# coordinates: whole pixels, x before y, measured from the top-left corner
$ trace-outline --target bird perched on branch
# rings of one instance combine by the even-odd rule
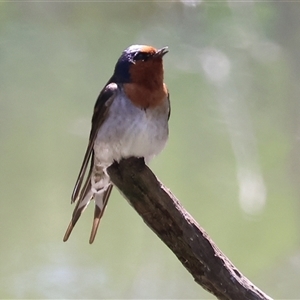
[[[76,223],[84,210],[93,198],[95,202],[94,218],[89,242],[93,243],[99,223],[107,204],[113,186],[106,170],[114,161],[119,162],[122,158],[135,157],[143,157],[147,163],[164,148],[168,137],[168,121],[170,114],[170,104],[168,90],[164,82],[163,57],[168,51],[167,47],[156,49],[150,46],[140,45],[133,45],[124,50],[117,62],[113,75],[100,93],[95,105],[88,144],[81,168],[73,191],[71,203],[78,201],[63,240],[67,241]]]

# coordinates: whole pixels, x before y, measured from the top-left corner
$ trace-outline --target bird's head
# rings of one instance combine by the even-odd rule
[[[163,83],[163,66],[162,59],[164,55],[168,52],[168,47],[164,47],[160,49],[157,49],[151,46],[141,45],[133,45],[124,50],[116,65],[113,77],[116,82],[121,83],[135,83],[147,85],[150,85],[154,83],[159,82]]]

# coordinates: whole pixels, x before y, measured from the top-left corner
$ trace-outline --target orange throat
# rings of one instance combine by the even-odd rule
[[[129,84],[124,84],[124,91],[127,96],[135,106],[142,108],[142,109],[153,108],[160,105],[167,97],[168,93],[166,85],[164,83],[158,88],[154,89],[150,89],[146,86],[134,83],[127,83]]]
[[[145,109],[151,107],[155,107],[161,104],[167,97],[168,93],[166,85],[163,82],[163,65],[162,58],[155,58],[148,61],[137,62],[131,66],[130,72],[131,82],[124,84],[124,90],[126,94],[133,104],[141,108]]]

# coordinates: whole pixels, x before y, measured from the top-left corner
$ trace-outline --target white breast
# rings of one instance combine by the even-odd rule
[[[158,154],[165,146],[168,136],[168,122],[169,104],[167,98],[161,106],[145,110],[134,106],[124,94],[120,93],[114,100],[110,107],[108,117],[99,130],[97,136],[94,147],[96,164],[105,167],[109,165],[114,161],[120,161],[120,159],[132,156],[139,157],[144,157],[147,163],[153,156]]]

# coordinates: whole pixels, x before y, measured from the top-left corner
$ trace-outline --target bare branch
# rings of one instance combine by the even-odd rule
[[[184,266],[192,275],[195,281],[208,291],[213,294],[219,299],[225,300],[241,300],[246,299],[253,300],[272,299],[256,287],[245,277],[240,273],[209,237],[205,231],[201,228],[193,218],[182,206],[176,198],[155,176],[148,167],[144,164],[144,160],[132,157],[118,163],[114,163],[107,171],[112,181],[118,188],[146,223],[174,253]]]

